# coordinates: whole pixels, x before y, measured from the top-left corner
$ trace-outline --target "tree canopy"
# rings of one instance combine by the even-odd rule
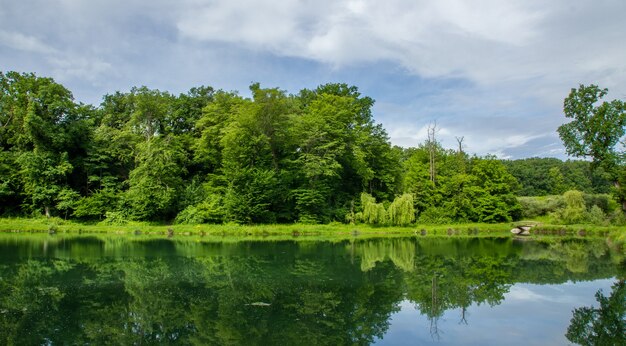
[[[434,223],[456,221],[496,222],[510,221],[522,215],[515,195],[559,194],[574,189],[589,193],[606,192],[606,179],[583,162],[542,159],[503,161],[491,156],[480,157],[442,147],[435,137],[435,125],[428,140],[414,148],[393,147],[383,126],[375,123],[372,111],[374,100],[361,94],[356,87],[338,83],[331,83],[292,94],[277,88],[265,88],[257,83],[250,85],[250,98],[205,86],[195,87],[179,95],[142,86],[105,95],[98,107],[76,103],[70,91],[53,80],[26,73],[0,73],[0,215],[42,215],[115,223],[133,220],[190,223],[292,223],[364,222],[383,225],[406,225],[416,221]],[[566,127],[572,142],[571,153],[597,153],[598,160],[616,156],[612,146],[621,132],[617,127],[589,138],[579,122],[594,124],[623,118],[623,103],[613,102],[594,108],[589,105],[605,91],[593,89],[576,91],[567,109],[578,122]],[[598,149],[603,134],[609,137],[607,146]],[[574,144],[575,140],[593,138],[590,144]],[[574,101],[584,99],[583,108]],[[584,116],[585,110],[594,116]]]

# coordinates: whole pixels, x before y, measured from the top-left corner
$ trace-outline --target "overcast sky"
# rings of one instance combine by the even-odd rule
[[[259,81],[263,87],[278,87],[291,93],[330,82],[344,82],[358,87],[362,93],[375,99],[374,116],[388,130],[392,144],[414,146],[424,141],[428,124],[436,122],[439,129],[438,136],[445,147],[456,147],[455,137],[463,137],[466,151],[483,155],[488,153],[510,158],[541,156],[566,157],[555,129],[566,120],[562,114],[562,103],[572,87],[593,83],[610,89],[609,98],[626,99],[626,2],[622,0],[471,0],[357,0],[349,1],[327,0],[181,0],[177,1],[93,0],[0,0],[0,71],[12,70],[52,77],[70,89],[78,101],[98,105],[105,94],[142,85],[178,94],[200,84],[249,95],[248,85]]]

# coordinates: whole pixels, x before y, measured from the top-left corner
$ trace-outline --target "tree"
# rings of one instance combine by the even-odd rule
[[[138,153],[136,159],[136,168],[131,171],[128,181],[129,187],[125,197],[130,209],[130,216],[139,220],[169,219],[175,216],[178,195],[183,185],[182,176],[185,172],[185,165],[187,158],[181,144],[173,137],[156,137],[138,145]]]
[[[601,89],[595,85],[586,86],[581,84],[578,89],[572,89],[569,95],[564,101],[564,113],[567,118],[572,118],[572,121],[559,127],[558,132],[566,148],[567,154],[578,157],[588,157],[592,159],[595,167],[601,167],[612,175],[617,188],[620,189],[618,178],[623,175],[622,154],[616,151],[616,146],[626,132],[626,102],[619,100],[605,101],[598,105],[596,104],[608,93],[608,89]],[[626,200],[622,199],[623,208],[626,212]]]
[[[600,289],[596,294],[596,299],[600,304],[600,308],[588,307],[583,307],[575,309],[569,326],[566,335],[567,339],[572,342],[583,345],[622,345],[626,344],[626,303],[626,284],[624,279],[615,283],[612,287],[612,291],[609,297],[603,295]]]
[[[22,74],[15,72],[7,72],[6,74],[0,73],[0,148],[2,152],[0,163],[4,162],[4,168],[0,168],[0,195],[16,197],[19,192],[23,192],[23,199],[20,204],[31,212],[42,211],[49,217],[60,199],[59,193],[72,185],[81,186],[79,179],[70,179],[72,173],[85,155],[86,144],[89,140],[90,124],[87,119],[91,114],[91,108],[76,105],[70,91],[50,78],[41,78],[31,74]],[[5,162],[12,162],[12,167],[7,167]]]
[[[406,226],[415,220],[415,211],[414,207],[413,194],[407,193],[395,198],[391,204],[388,209],[388,218],[391,224],[394,225]]]

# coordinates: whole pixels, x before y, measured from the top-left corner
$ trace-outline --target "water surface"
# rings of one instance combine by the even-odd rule
[[[624,278],[623,257],[609,250],[602,239],[555,239],[543,242],[517,241],[511,238],[430,238],[356,239],[337,242],[311,241],[205,241],[201,238],[153,238],[142,236],[85,236],[0,234],[0,344],[239,344],[243,345],[306,344],[341,345],[345,344],[530,345],[568,344],[565,334],[574,308],[595,304],[595,292],[602,288],[608,294],[616,278]]]

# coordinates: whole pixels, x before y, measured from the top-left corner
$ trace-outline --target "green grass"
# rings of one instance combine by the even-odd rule
[[[539,223],[532,231],[531,238],[551,236],[598,236],[606,238],[614,245],[622,248],[626,243],[626,228],[611,226],[577,225],[557,225],[541,223],[542,220],[495,224],[472,223],[466,224],[431,225],[413,225],[409,227],[403,227],[359,225],[350,225],[335,223],[324,225],[287,224],[271,225],[238,225],[234,224],[214,225],[207,224],[197,225],[170,225],[138,222],[120,225],[86,224],[55,218],[0,218],[0,232],[68,233],[77,234],[85,233],[94,234],[145,236],[165,236],[174,237],[199,236],[208,239],[224,240],[235,238],[276,240],[281,239],[324,240],[337,240],[353,238],[404,236],[437,236],[448,237],[452,236],[467,237],[496,236],[511,236],[510,229],[518,225]]]

